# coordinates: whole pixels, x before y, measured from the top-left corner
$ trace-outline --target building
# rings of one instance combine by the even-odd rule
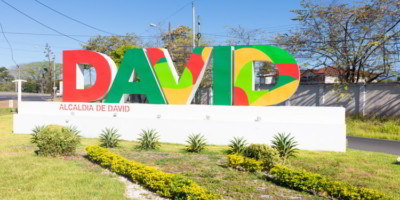
[[[340,82],[339,75],[344,73],[344,70],[340,68],[334,67],[325,67],[323,68],[317,69],[313,69],[301,70],[301,75],[300,79],[301,83],[319,84],[322,83],[329,84],[338,83]],[[361,77],[359,81],[359,83],[365,83],[366,79],[365,77]],[[367,72],[361,72],[361,74],[367,74]],[[372,82],[377,82],[377,80],[376,80]]]

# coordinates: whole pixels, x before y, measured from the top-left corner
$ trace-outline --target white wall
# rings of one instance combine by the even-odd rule
[[[265,107],[231,106],[185,105],[124,104],[75,103],[49,102],[22,102],[19,109],[19,113],[13,116],[13,133],[29,134],[34,127],[38,125],[58,124],[66,126],[73,125],[78,127],[83,137],[98,137],[102,129],[106,127],[116,127],[124,140],[136,140],[142,129],[157,129],[162,142],[179,143],[185,143],[188,135],[192,133],[202,133],[207,139],[210,144],[226,145],[234,137],[245,137],[249,143],[264,143],[269,144],[276,133],[291,133],[298,141],[300,149],[336,151],[344,152],[346,148],[346,138],[345,109],[340,107],[279,107],[271,106]],[[94,111],[63,110],[63,108],[74,108],[79,108],[92,106]],[[122,111],[108,111],[114,106],[119,106]],[[106,111],[97,111],[96,108],[106,108]]]

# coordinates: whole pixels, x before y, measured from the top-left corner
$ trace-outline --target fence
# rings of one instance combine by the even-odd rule
[[[381,84],[377,83],[378,84],[369,84],[365,85],[361,84],[357,84],[349,85],[347,90],[343,90],[341,91],[335,90],[333,85],[326,84],[310,85],[300,85],[295,94],[289,99],[277,105],[278,106],[333,106],[346,108],[346,114],[354,114],[366,116],[393,116],[400,117],[400,84],[396,83]],[[212,104],[212,92],[211,88],[201,88],[196,96],[195,102],[199,104]],[[260,90],[269,88],[265,85],[258,87]]]

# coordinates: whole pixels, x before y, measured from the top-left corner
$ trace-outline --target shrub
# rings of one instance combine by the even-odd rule
[[[36,127],[33,131],[31,142],[36,144],[39,149],[35,152],[39,155],[44,156],[64,156],[71,155],[75,154],[76,148],[80,141],[80,138],[73,132],[72,132],[67,128],[61,126],[55,125]]]
[[[231,154],[227,156],[228,160],[228,166],[234,168],[238,168],[236,167],[242,166],[243,162],[244,164],[244,158],[246,158],[237,154]]]
[[[263,169],[262,162],[254,159],[241,156],[237,154],[230,154],[232,155],[228,155],[228,166],[234,168],[241,170],[243,170],[253,172],[259,171]]]
[[[188,144],[186,148],[186,151],[196,153],[198,153],[205,149],[206,145],[207,145],[206,140],[203,135],[199,134],[193,134],[189,136],[188,135],[188,140],[186,141]]]
[[[391,199],[382,193],[381,193],[371,189],[361,187],[359,188],[350,185],[339,181],[333,181],[327,178],[322,177],[318,174],[311,173],[304,170],[294,170],[284,166],[277,165],[277,166],[271,169],[269,174],[273,175],[278,184],[293,189],[303,191],[312,191],[319,194],[325,194],[333,198],[346,200],[357,199],[357,200],[362,199],[374,200],[383,199]]]
[[[278,134],[274,136],[274,138],[272,142],[272,147],[278,150],[278,152],[279,152],[281,159],[282,157],[284,164],[286,160],[291,157],[294,157],[297,152],[298,149],[295,147],[299,144],[295,141],[294,137],[290,137],[290,132],[287,136],[285,133],[278,133]]]
[[[281,160],[279,156],[279,152],[275,149],[268,146],[269,145],[261,144],[252,144],[246,148],[243,153],[244,156],[258,160],[260,160],[262,163],[263,168],[268,171],[278,163],[280,163]]]
[[[141,130],[143,131],[139,134],[140,138],[138,138],[138,140],[140,144],[138,148],[143,150],[154,149],[158,149],[160,145],[159,141],[159,137],[158,132],[154,129],[148,129],[146,130]]]
[[[71,126],[73,125],[65,127],[68,131],[72,132],[75,136],[80,137],[81,137],[79,134],[80,132],[76,126]]]
[[[173,199],[183,199],[210,200],[221,199],[218,195],[213,194],[205,188],[201,187],[192,181],[180,175],[166,173],[153,167],[147,166],[137,162],[128,160],[116,154],[109,152],[108,149],[96,146],[90,146],[85,148],[88,153],[88,158],[106,168],[120,175],[130,178],[134,181],[143,186],[156,192],[162,196]]]
[[[247,143],[246,143],[247,141],[242,137],[243,138],[234,137],[233,140],[231,140],[229,145],[230,149],[230,153],[236,154],[236,153],[240,154],[241,153],[245,150]]]
[[[243,155],[249,158],[253,158],[257,160],[261,159],[263,155],[267,150],[269,147],[267,145],[261,144],[251,144],[244,150]]]
[[[104,130],[103,128],[101,135],[100,133],[100,138],[101,146],[109,148],[113,148],[117,146],[120,140],[118,139],[122,136],[118,134],[118,130],[113,128],[105,128]]]
[[[31,143],[36,143],[38,139],[38,134],[46,127],[44,126],[34,126],[36,127],[32,130],[31,139]]]

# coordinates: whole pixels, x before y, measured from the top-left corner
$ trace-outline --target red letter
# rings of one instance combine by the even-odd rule
[[[64,102],[90,102],[95,101],[103,97],[107,92],[111,83],[112,77],[111,70],[109,64],[105,58],[100,54],[92,51],[84,50],[74,50],[70,51],[63,51],[64,67]],[[89,64],[93,66],[96,70],[96,81],[92,87],[84,90],[83,75],[83,64]],[[77,69],[80,70],[77,75]]]

